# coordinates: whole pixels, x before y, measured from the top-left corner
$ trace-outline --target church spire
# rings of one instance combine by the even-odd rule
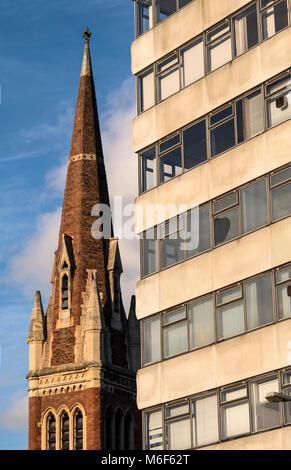
[[[94,84],[89,44],[91,34],[88,29],[84,32],[85,43],[74,123],[67,174],[59,238],[59,243],[56,257],[54,275],[54,323],[56,330],[54,337],[52,360],[53,365],[66,362],[75,362],[74,348],[64,350],[63,354],[58,353],[63,349],[62,328],[72,328],[71,336],[75,335],[73,329],[81,324],[83,297],[86,288],[88,277],[88,272],[97,272],[96,279],[101,298],[105,320],[109,325],[111,318],[111,306],[110,283],[107,270],[109,246],[109,241],[105,239],[95,240],[91,234],[92,225],[96,219],[91,214],[93,207],[97,204],[105,204],[109,206],[109,195],[103,153]],[[64,237],[71,243],[64,245]],[[70,258],[74,259],[74,263],[70,263]]]
[[[88,159],[97,158],[97,160],[103,161],[103,155],[97,107],[93,74],[91,61],[89,41],[92,34],[87,28],[83,35],[85,38],[85,44],[82,63],[79,90],[76,109],[73,133],[72,137],[70,153],[70,159],[74,160],[78,158]]]

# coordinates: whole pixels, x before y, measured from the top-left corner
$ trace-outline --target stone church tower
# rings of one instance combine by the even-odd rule
[[[120,287],[122,268],[117,239],[113,236],[109,239],[93,239],[91,232],[92,224],[97,219],[91,216],[91,210],[98,203],[110,205],[102,147],[89,46],[90,34],[88,28],[84,34],[85,45],[67,175],[58,243],[51,280],[52,292],[46,313],[43,309],[40,291],[36,293],[27,340],[29,345],[29,449],[130,449],[141,448],[140,435],[140,416],[136,407],[136,370],[139,366],[139,334],[135,311],[135,298],[132,299],[129,319],[125,314]]]

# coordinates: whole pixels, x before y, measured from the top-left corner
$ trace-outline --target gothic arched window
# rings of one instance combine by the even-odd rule
[[[134,420],[130,411],[128,411],[125,416],[124,421],[124,450],[133,450],[135,449],[134,436]]]
[[[123,450],[123,425],[123,417],[122,413],[120,409],[118,409],[115,415],[115,450]]]
[[[112,450],[114,449],[113,444],[113,431],[114,433],[113,424],[113,413],[111,409],[112,408],[107,408],[105,416],[105,449],[108,450]]]
[[[68,300],[69,300],[68,280],[68,276],[65,274],[62,278],[62,288],[61,290],[62,294],[62,298],[61,307],[63,310],[67,310],[69,306]]]
[[[47,449],[50,450],[56,450],[56,421],[55,416],[51,413],[50,412],[47,418],[47,434],[46,432],[47,438]]]
[[[83,417],[82,413],[78,408],[74,415],[74,449],[77,450],[83,450]]]
[[[61,416],[60,424],[61,426],[61,450],[69,450],[69,417],[67,413],[65,412],[63,412]]]

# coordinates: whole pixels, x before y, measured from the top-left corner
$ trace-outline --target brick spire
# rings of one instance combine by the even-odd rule
[[[54,311],[52,325],[55,330],[54,335],[52,357],[52,365],[74,362],[75,327],[79,325],[82,312],[83,299],[87,283],[89,270],[95,273],[106,322],[110,323],[111,311],[110,288],[107,267],[108,259],[109,241],[104,239],[98,240],[93,239],[91,232],[92,224],[97,219],[91,216],[92,207],[100,203],[109,205],[109,198],[100,131],[89,45],[90,34],[88,30],[84,33],[85,44],[71,145],[62,213],[58,249],[56,253],[55,267],[53,276],[54,288]],[[59,329],[60,315],[60,294],[62,287],[62,269],[63,265],[68,268],[70,298],[68,308],[68,327]],[[67,312],[62,310],[61,315],[65,318]],[[67,344],[73,344],[70,349]]]

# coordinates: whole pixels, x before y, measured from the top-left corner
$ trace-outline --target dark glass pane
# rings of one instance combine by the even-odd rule
[[[56,433],[54,432],[50,432],[49,435],[49,442],[50,444],[55,442],[56,438]]]
[[[161,153],[174,146],[180,142],[180,136],[178,133],[177,135],[167,140],[160,144],[160,151]]]
[[[51,443],[49,446],[49,450],[56,450],[56,444],[55,443]]]
[[[76,428],[78,429],[82,428],[83,424],[83,418],[78,416],[76,420]]]
[[[69,450],[69,442],[67,441],[65,442],[63,442],[62,445],[62,450]]]
[[[193,0],[179,0],[179,8],[181,8],[191,2]]]
[[[162,267],[167,267],[178,262],[183,260],[185,256],[185,252],[182,248],[183,242],[178,238],[176,239],[167,239],[162,241]]]
[[[238,200],[237,192],[234,192],[229,195],[222,198],[214,202],[214,212],[216,213],[221,211],[222,210],[237,204]]]
[[[222,243],[230,240],[237,237],[239,234],[239,223],[238,208],[234,208],[214,218],[214,229],[215,245],[218,245]]]
[[[204,120],[200,122],[187,129],[183,132],[184,154],[184,169],[186,170],[191,168],[207,160],[206,132],[206,121]]]
[[[82,450],[83,448],[83,439],[78,439],[76,443],[76,450]]]
[[[50,421],[49,426],[49,432],[55,432],[56,428],[56,422],[54,421]]]
[[[156,178],[156,150],[154,146],[140,155],[141,161],[141,190],[142,192],[146,191],[155,187],[157,183]]]
[[[63,277],[63,279],[62,284],[63,288],[68,288],[68,278],[67,277]]]
[[[291,178],[291,167],[286,170],[280,172],[276,174],[271,177],[271,186],[275,186]]]
[[[181,147],[175,149],[160,157],[160,182],[162,183],[182,173],[182,164]]]
[[[234,119],[232,119],[219,126],[211,131],[211,156],[213,157],[231,148],[235,145],[235,136],[234,123]]]
[[[264,225],[268,223],[267,193],[266,186],[266,178],[254,184],[249,186],[241,191],[241,203],[242,225],[242,231],[243,233],[251,231]]]
[[[234,107],[230,106],[210,117],[210,124],[211,126],[225,119],[225,118],[230,117],[233,113],[233,108]]]
[[[64,300],[68,299],[68,290],[64,290],[62,293],[62,299]]]
[[[211,42],[211,41],[216,39],[229,31],[229,23],[227,22],[225,22],[216,28],[211,30],[207,35],[207,42]]]
[[[82,438],[83,434],[83,430],[82,428],[80,429],[76,429],[76,438],[79,439],[77,438]]]
[[[157,5],[157,22],[162,21],[172,14],[175,13],[176,9],[177,9],[176,0],[158,0],[156,1]]]
[[[63,300],[62,305],[62,309],[68,309],[68,300]]]
[[[291,182],[277,189],[272,190],[272,201],[273,221],[277,220],[287,216],[291,214]]]
[[[62,429],[64,430],[68,430],[69,428],[69,420],[68,418],[64,418],[62,422]]]

